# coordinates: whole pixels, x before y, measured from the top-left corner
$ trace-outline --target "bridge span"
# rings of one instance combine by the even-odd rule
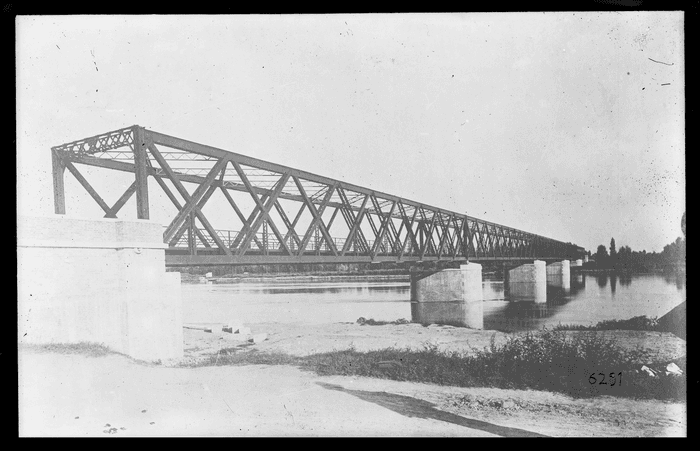
[[[136,199],[136,211],[138,219],[149,219],[149,189],[159,188],[178,211],[163,231],[163,240],[166,245],[166,266],[314,263],[356,263],[390,261],[519,261],[581,259],[586,252],[583,248],[535,234],[296,169],[167,135],[135,125],[50,148],[52,155],[55,214],[66,214],[64,178],[67,169],[102,209],[106,218],[114,218],[133,195]],[[84,165],[134,174],[133,182],[112,206],[108,205],[76,165]]]

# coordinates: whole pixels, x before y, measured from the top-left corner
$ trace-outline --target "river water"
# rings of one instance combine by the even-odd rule
[[[182,285],[183,305],[183,320],[187,323],[226,322],[236,320],[246,323],[273,322],[313,324],[339,322],[354,322],[360,317],[391,321],[401,318],[411,319],[409,282],[396,281],[333,282],[286,281],[266,282],[243,282],[227,284],[204,284]],[[570,292],[564,293],[548,287],[547,303],[509,300],[502,280],[484,280],[484,329],[513,330],[534,330],[561,324],[593,325],[602,320],[626,319],[636,316],[660,317],[687,298],[685,277],[644,274],[623,276],[611,275],[573,274]]]

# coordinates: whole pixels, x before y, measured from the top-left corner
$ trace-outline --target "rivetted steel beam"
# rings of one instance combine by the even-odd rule
[[[140,219],[149,219],[148,185],[147,180],[148,174],[146,161],[147,159],[146,154],[147,148],[144,133],[144,129],[138,126],[133,126],[133,141],[132,145],[133,149],[135,165],[136,198],[137,204],[137,217]]]
[[[56,214],[66,214],[65,203],[65,190],[64,183],[65,163],[58,150],[52,150],[52,168],[54,196],[54,210]]]

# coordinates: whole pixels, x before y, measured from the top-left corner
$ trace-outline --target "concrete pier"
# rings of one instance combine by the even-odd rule
[[[519,300],[528,300],[538,302],[546,302],[547,273],[545,261],[535,260],[533,264],[525,264],[513,269],[508,272],[508,286],[511,298]]]
[[[571,278],[570,275],[570,260],[563,260],[563,261],[550,264],[546,266],[547,274],[547,284],[554,287],[563,289],[567,293],[570,289]]]
[[[470,263],[465,265],[461,265],[459,269],[447,269],[423,278],[411,277],[411,303],[412,321],[423,324],[444,324],[475,329],[483,329],[483,305],[482,268],[480,264]]]
[[[18,343],[71,343],[88,342],[104,344],[114,350],[135,358],[150,361],[182,358],[183,352],[182,309],[180,293],[180,273],[165,271],[164,248],[161,224],[144,220],[86,219],[57,215],[46,217],[18,217]]]

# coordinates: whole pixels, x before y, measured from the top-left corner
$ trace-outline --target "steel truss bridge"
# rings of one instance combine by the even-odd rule
[[[114,218],[135,193],[138,219],[149,219],[149,177],[160,188],[178,211],[163,232],[167,266],[310,263],[354,263],[392,261],[482,261],[554,260],[583,258],[584,248],[462,214],[445,210],[307,172],[167,135],[135,125],[84,139],[52,147],[54,205],[56,214],[65,214],[64,174],[67,169],[104,211],[104,218]],[[108,205],[78,169],[79,164],[135,174],[133,182],[112,206]],[[204,215],[204,208],[216,192],[230,217],[223,229],[215,227],[213,216],[209,210]]]

